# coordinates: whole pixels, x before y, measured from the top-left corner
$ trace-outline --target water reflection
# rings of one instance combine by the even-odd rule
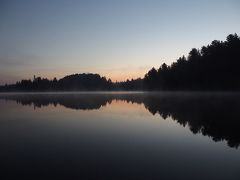
[[[41,108],[42,106],[55,105],[53,106],[61,105],[67,108],[82,110],[91,110],[98,109],[112,103],[113,100],[124,101],[131,103],[143,104],[146,109],[154,115],[159,114],[164,119],[169,117],[178,123],[189,128],[193,134],[201,133],[202,135],[211,137],[215,141],[227,141],[228,146],[238,148],[240,144],[240,94],[223,94],[219,93],[215,94],[201,93],[193,93],[195,94],[185,93],[124,93],[111,94],[105,93],[80,93],[78,94],[1,94],[0,99],[9,100],[13,100],[23,105],[31,105],[35,108]]]

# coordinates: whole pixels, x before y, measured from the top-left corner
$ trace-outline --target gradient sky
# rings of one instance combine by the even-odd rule
[[[229,33],[235,33],[240,34],[240,0],[167,0],[163,1],[159,0],[80,0],[76,1],[68,0],[0,0],[0,84],[11,83],[24,78],[31,79],[33,75],[51,78],[55,77],[60,78],[68,74],[89,72],[98,73],[114,80],[123,80],[130,78],[143,77],[146,72],[152,67],[158,68],[163,62],[170,64],[180,56],[187,55],[191,48],[195,47],[200,49],[202,45],[208,45],[213,39],[224,40]]]

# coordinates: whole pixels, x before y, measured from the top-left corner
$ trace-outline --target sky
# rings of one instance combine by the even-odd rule
[[[170,64],[183,55],[187,55],[191,48],[199,48],[210,43],[214,40],[225,40],[227,35],[233,33],[240,35],[240,0],[0,0],[0,84],[13,83],[22,79],[32,79],[34,75],[44,77],[51,79],[57,77],[58,79],[70,74],[79,73],[98,73],[103,76],[110,78],[114,81],[120,81],[133,78],[143,77],[147,71],[153,67],[157,68],[163,63]]]

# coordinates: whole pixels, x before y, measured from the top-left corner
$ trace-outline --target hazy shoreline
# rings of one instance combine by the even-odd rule
[[[217,95],[226,94],[240,94],[240,91],[37,91],[35,92],[0,92],[0,95],[6,95],[17,94],[21,95],[22,94],[30,94],[28,95],[35,94],[44,94],[48,95],[55,94],[63,95],[68,94],[153,94],[151,95],[158,94],[163,94],[168,95],[173,94],[177,95],[178,94],[193,94],[197,95],[197,94],[201,95],[208,94],[213,94]]]

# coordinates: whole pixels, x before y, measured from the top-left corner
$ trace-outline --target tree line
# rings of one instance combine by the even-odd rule
[[[193,48],[189,53],[188,57],[183,56],[177,59],[178,60],[170,65],[162,64],[159,69],[152,68],[149,72],[145,75],[144,80],[145,87],[150,90],[234,90],[240,90],[240,80],[239,82],[240,74],[240,37],[236,34],[231,34],[227,36],[226,41],[222,41],[214,40],[210,45],[204,46],[200,49]]]
[[[86,73],[88,74],[85,73],[81,74],[76,74],[65,76],[65,77],[58,80],[55,78],[51,80],[50,80],[46,78],[36,77],[34,76],[33,80],[22,80],[18,82],[15,84],[2,86],[2,91],[76,91],[80,90],[84,91],[99,90],[111,90],[112,86],[112,83],[110,79],[107,80],[106,77],[102,77],[98,74]]]
[[[240,89],[240,42],[240,37],[236,34],[231,34],[227,36],[226,41],[213,40],[210,45],[204,46],[200,49],[193,48],[189,53],[187,57],[183,56],[179,58],[170,65],[164,63],[157,69],[153,68],[145,74],[144,78],[128,80],[121,82],[112,82],[111,79],[108,79],[97,74],[88,73],[68,75],[63,78],[58,80],[55,78],[51,80],[44,78],[34,76],[33,80],[23,80],[15,84],[0,86],[0,91],[73,91],[114,90],[130,90],[171,91],[181,90],[192,91],[239,91]]]

